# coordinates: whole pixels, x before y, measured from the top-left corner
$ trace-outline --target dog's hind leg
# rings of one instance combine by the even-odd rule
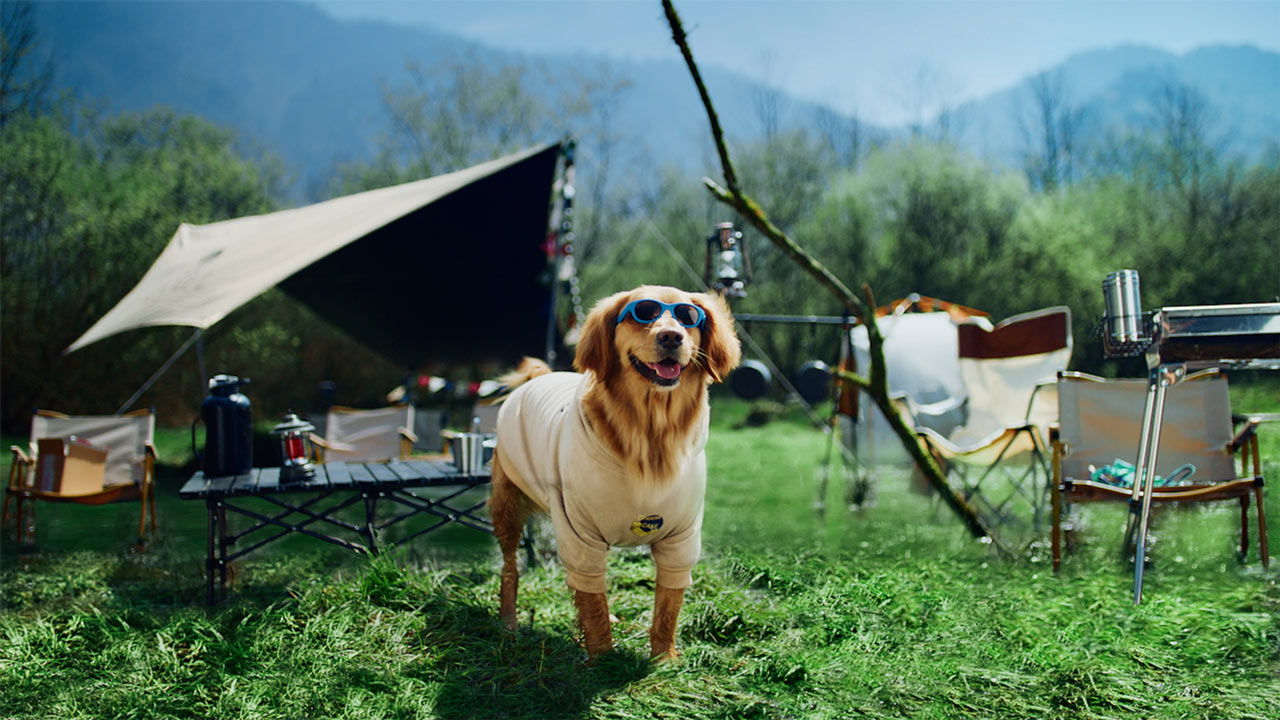
[[[500,587],[500,618],[509,629],[515,630],[518,624],[516,604],[519,578],[517,563],[517,552],[525,523],[533,508],[533,503],[503,470],[499,455],[495,454],[492,465],[492,485],[489,503],[490,515],[503,557]]]

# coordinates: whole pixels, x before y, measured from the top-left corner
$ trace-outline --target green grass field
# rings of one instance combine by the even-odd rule
[[[971,538],[936,500],[909,492],[906,471],[880,471],[874,478],[874,502],[859,510],[845,509],[841,482],[829,483],[824,514],[814,511],[826,444],[822,434],[789,415],[760,428],[735,429],[746,405],[719,402],[711,441],[703,558],[681,617],[679,660],[654,666],[646,657],[653,582],[647,553],[614,551],[609,569],[618,651],[589,668],[575,642],[571,596],[557,567],[548,562],[524,573],[518,633],[503,631],[496,617],[498,551],[490,538],[462,529],[416,541],[407,552],[370,561],[301,537],[277,543],[238,563],[234,598],[212,611],[203,607],[204,506],[176,498],[188,459],[178,430],[161,443],[160,530],[143,553],[133,547],[137,504],[96,507],[41,506],[37,551],[23,552],[8,540],[0,551],[4,608],[0,615],[0,718],[716,718],[1276,718],[1280,713],[1280,565],[1262,571],[1255,544],[1245,565],[1236,560],[1238,509],[1234,504],[1161,513],[1144,604],[1131,605],[1131,570],[1118,556],[1124,508],[1088,505],[1078,547],[1055,577],[1042,541],[1009,559]],[[1280,426],[1264,433],[1265,470],[1280,478]],[[1235,400],[1253,410],[1274,409],[1277,401],[1270,384]],[[1280,504],[1273,489],[1268,498],[1273,549],[1279,541]]]

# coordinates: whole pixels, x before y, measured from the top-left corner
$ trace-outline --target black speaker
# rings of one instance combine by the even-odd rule
[[[805,401],[811,405],[815,404],[829,398],[831,391],[831,371],[827,364],[819,360],[812,360],[801,365],[793,377],[793,383],[798,392]]]
[[[729,379],[730,388],[736,395],[744,399],[751,400],[757,399],[767,394],[772,384],[772,379],[770,371],[762,362],[755,360],[744,360],[732,374]]]

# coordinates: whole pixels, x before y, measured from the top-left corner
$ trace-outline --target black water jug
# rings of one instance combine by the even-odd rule
[[[202,461],[203,472],[206,477],[218,477],[248,473],[252,467],[252,437],[251,404],[248,398],[238,390],[250,380],[220,373],[209,380],[210,395],[202,402],[201,416],[196,422],[203,421],[206,428],[206,441]],[[192,446],[195,453],[195,422],[192,427]]]

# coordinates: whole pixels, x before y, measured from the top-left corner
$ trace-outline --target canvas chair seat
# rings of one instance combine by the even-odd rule
[[[35,501],[60,502],[95,505],[121,501],[141,500],[139,536],[144,536],[148,512],[151,518],[151,531],[156,529],[154,502],[154,474],[156,455],[154,445],[155,415],[149,409],[118,416],[71,416],[41,409],[33,415],[28,447],[10,446],[13,456],[3,515],[6,521],[12,504],[16,504],[17,534],[20,543],[35,526]],[[82,482],[81,474],[89,475],[92,481],[87,490],[79,483],[74,490],[64,489],[64,483]],[[77,463],[77,449],[86,450]]]
[[[1039,446],[1030,431],[1034,431],[1036,427],[1029,425],[1002,428],[987,436],[965,445],[958,444],[929,428],[916,428],[917,434],[921,436],[935,456],[949,461],[977,467],[988,467],[998,462],[1003,458],[1030,452],[1044,446]]]
[[[1256,419],[1247,420],[1238,430],[1233,428],[1227,380],[1214,370],[1202,372],[1170,387],[1166,393],[1155,475],[1167,478],[1185,464],[1195,468],[1187,483],[1151,489],[1152,504],[1237,500],[1241,506],[1240,557],[1248,557],[1248,509],[1251,501],[1255,502],[1260,553],[1264,567],[1269,564],[1261,466],[1258,460]],[[1062,517],[1068,504],[1105,501],[1128,502],[1135,496],[1133,488],[1094,479],[1094,471],[1120,460],[1132,463],[1138,451],[1148,382],[1140,379],[1108,380],[1080,373],[1062,373],[1059,380],[1060,422],[1052,438],[1053,466],[1052,529],[1051,544],[1055,571],[1061,564]]]
[[[320,462],[346,461],[351,462],[381,461],[408,458],[418,437],[414,432],[414,410],[412,404],[400,404],[374,409],[356,409],[340,406],[333,406],[327,414],[324,436],[312,435],[312,443]]]

